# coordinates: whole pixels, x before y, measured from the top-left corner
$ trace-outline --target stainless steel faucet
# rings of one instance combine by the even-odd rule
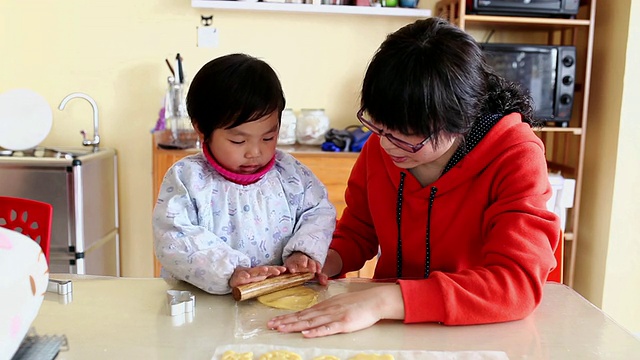
[[[93,125],[94,129],[93,140],[88,140],[86,136],[86,132],[83,130],[80,131],[83,137],[83,142],[81,143],[85,146],[94,146],[94,148],[98,148],[100,141],[99,131],[98,128],[99,123],[98,116],[98,108],[95,100],[88,95],[83,93],[75,92],[68,95],[63,99],[58,107],[59,110],[63,110],[69,100],[76,98],[80,98],[84,99],[90,103],[93,111]]]

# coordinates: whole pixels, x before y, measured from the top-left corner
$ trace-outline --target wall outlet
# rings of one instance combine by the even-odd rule
[[[217,28],[210,26],[202,26],[197,28],[197,46],[205,48],[214,48],[218,47],[219,43],[219,36]]]

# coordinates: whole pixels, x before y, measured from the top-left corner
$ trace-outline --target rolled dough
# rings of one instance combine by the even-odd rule
[[[298,311],[303,310],[317,303],[318,293],[314,290],[310,288],[302,286],[290,288],[265,295],[260,296],[257,298],[260,303],[274,308]]]

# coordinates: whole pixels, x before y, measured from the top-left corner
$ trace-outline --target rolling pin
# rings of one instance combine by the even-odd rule
[[[293,287],[301,285],[315,277],[315,273],[309,273],[289,273],[269,278],[258,282],[242,285],[232,288],[232,292],[233,298],[237,301],[241,301]]]

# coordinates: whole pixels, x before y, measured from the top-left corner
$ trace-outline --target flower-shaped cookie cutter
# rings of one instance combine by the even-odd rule
[[[184,314],[193,313],[195,309],[195,296],[189,291],[171,290],[167,290],[167,296],[168,302],[169,312],[171,316],[184,315]]]

